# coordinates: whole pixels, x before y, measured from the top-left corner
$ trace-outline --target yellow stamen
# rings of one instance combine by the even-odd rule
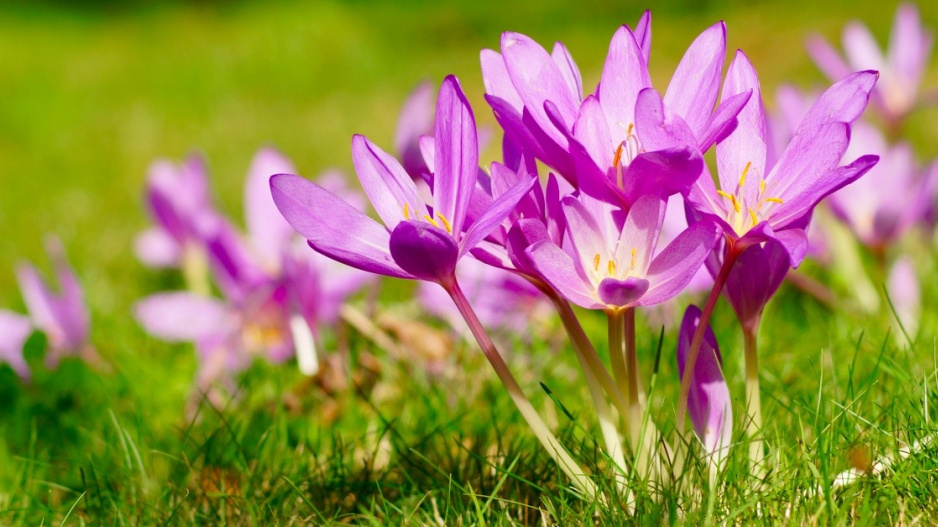
[[[404,216],[405,220],[409,220],[410,219],[409,214],[409,203],[405,203],[403,211]]]
[[[748,210],[749,213],[753,224],[753,226],[757,225],[758,221],[755,211],[750,207]]]
[[[594,257],[593,264],[594,262],[594,271],[598,272],[600,261],[600,255],[597,253]]]
[[[439,219],[440,219],[444,226],[446,231],[451,234],[452,234],[452,228],[450,223],[446,218],[445,216],[438,212],[437,215]]]
[[[634,127],[634,123],[629,123],[627,130],[627,136],[631,136]]]
[[[613,163],[613,167],[619,167],[623,150],[623,144],[620,144],[616,150],[614,156]]]
[[[718,194],[730,200],[733,206],[736,213],[741,212],[741,208],[737,199],[735,195],[732,195],[721,190],[717,190]]]
[[[607,267],[608,275],[611,277],[615,275],[616,269],[616,265],[614,261],[613,260],[609,260]]]
[[[632,248],[631,252],[631,256],[630,267],[634,269],[636,262],[637,252],[637,248]]]
[[[434,226],[438,228],[439,228],[439,225],[431,216],[427,215],[422,216],[430,223]]]
[[[765,192],[766,184],[764,179],[761,179],[760,182],[760,194],[761,194]]]
[[[774,197],[769,197],[771,198],[765,198],[765,200],[763,201],[776,203],[780,204],[784,203],[782,199]]]
[[[748,172],[752,164],[750,160],[746,165],[742,173],[738,183],[738,187],[742,188],[745,182]]]

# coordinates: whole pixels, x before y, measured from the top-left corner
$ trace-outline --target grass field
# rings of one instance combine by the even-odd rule
[[[865,315],[850,304],[851,281],[808,262],[804,271],[829,284],[844,302],[833,310],[787,284],[769,306],[760,336],[763,404],[773,469],[763,482],[750,475],[742,428],[718,489],[707,488],[704,464],[691,466],[686,486],[638,496],[638,516],[578,499],[528,429],[473,344],[454,339],[441,371],[429,372],[421,358],[394,358],[352,328],[327,338],[332,347],[347,346],[354,382],[335,392],[303,377],[292,364],[276,367],[259,361],[240,380],[235,401],[221,407],[192,396],[193,349],[149,338],[130,316],[132,302],[157,291],[182,287],[178,275],[143,268],[131,251],[134,236],[148,225],[142,195],[148,164],[158,157],[180,159],[192,150],[205,153],[219,207],[241,222],[243,181],[251,157],[261,145],[275,144],[310,178],[331,166],[351,171],[349,137],[360,132],[390,149],[396,117],[409,90],[419,81],[458,74],[481,123],[495,127],[484,100],[477,53],[484,47],[496,48],[502,30],[522,31],[544,44],[560,39],[569,46],[591,88],[598,78],[610,37],[620,23],[635,24],[645,5],[593,2],[574,10],[569,2],[549,0],[500,5],[477,2],[200,2],[127,7],[3,4],[0,17],[0,307],[23,311],[12,268],[24,258],[47,268],[41,239],[50,232],[60,236],[83,282],[92,315],[92,340],[103,361],[94,367],[72,360],[49,372],[40,365],[44,340],[37,334],[26,344],[35,377],[25,384],[7,367],[0,367],[0,525],[242,525],[359,523],[376,525],[701,523],[934,524],[938,517],[938,448],[926,447],[884,473],[841,490],[830,489],[833,476],[938,432],[933,415],[938,382],[935,340],[938,335],[938,245],[912,237],[906,244],[920,272],[923,311],[917,335],[900,339],[888,307]],[[784,3],[674,2],[653,10],[652,74],[662,87],[691,39],[716,20],[727,20],[729,48],[748,52],[769,95],[784,80],[806,87],[825,82],[804,53],[803,37],[813,30],[835,40],[847,19],[862,18],[885,40],[895,5],[880,2]],[[513,372],[579,460],[596,471],[599,485],[610,485],[587,393],[558,322],[521,336],[504,335]],[[667,435],[673,427],[678,381],[673,355],[677,327],[668,326],[651,399],[652,416]],[[712,323],[722,346],[732,394],[742,396],[742,339],[728,305],[722,302]],[[917,112],[907,128],[922,161],[936,157],[938,109]],[[640,316],[639,352],[646,379],[652,378],[659,327]],[[382,309],[419,315],[404,283],[385,284]],[[583,323],[605,357],[603,319],[583,311]],[[938,28],[938,5],[920,5],[926,25]],[[924,85],[938,86],[934,57]],[[446,332],[441,323],[423,318],[436,331]]]

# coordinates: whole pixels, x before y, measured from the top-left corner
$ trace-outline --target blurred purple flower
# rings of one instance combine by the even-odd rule
[[[845,166],[838,166],[848,146],[851,125],[865,108],[869,94],[876,80],[876,72],[858,72],[835,84],[820,96],[803,119],[774,166],[769,165],[766,120],[755,70],[739,50],[727,73],[723,94],[724,98],[751,91],[752,96],[739,115],[737,129],[717,146],[717,163],[721,190],[717,189],[709,175],[699,178],[687,198],[697,214],[718,221],[737,251],[774,238],[786,248],[792,266],[798,266],[807,252],[807,229],[813,209],[820,200],[860,177],[876,163],[877,156],[866,155]]]
[[[691,387],[688,395],[687,410],[696,435],[703,445],[710,461],[719,470],[725,462],[732,440],[732,411],[730,394],[722,372],[722,360],[716,338],[708,324],[691,379]],[[687,354],[701,315],[700,309],[691,304],[686,310],[681,326],[677,348],[677,359],[679,375],[683,376]]]
[[[64,356],[74,355],[90,359],[97,357],[89,342],[90,320],[82,289],[77,277],[67,260],[61,243],[55,237],[47,240],[47,248],[59,286],[59,294],[55,293],[40,275],[36,268],[27,263],[20,264],[16,271],[17,279],[28,313],[28,318],[5,310],[0,312],[0,354],[22,378],[29,377],[29,371],[22,357],[22,346],[33,329],[38,329],[46,335],[48,342],[46,361],[47,367],[54,368]]]
[[[411,93],[405,103],[398,120],[395,138],[395,147],[403,168],[415,181],[420,180],[430,172],[420,147],[421,137],[432,136],[434,129],[434,88],[432,83],[426,81],[420,83]]]
[[[887,276],[886,290],[900,324],[909,337],[914,339],[918,332],[921,312],[921,295],[920,286],[911,260],[908,256],[904,255],[895,261]]]
[[[324,188],[297,176],[281,174],[271,178],[271,188],[274,200],[286,220],[307,239],[313,249],[340,262],[365,271],[401,278],[426,280],[448,285],[452,282],[457,261],[499,226],[535,182],[533,178],[520,182],[492,202],[467,227],[467,215],[479,175],[477,137],[474,116],[456,78],[450,75],[444,80],[438,96],[435,122],[432,207],[419,198],[414,182],[395,159],[362,136],[355,136],[352,143],[353,161],[365,191],[383,222],[384,227]]]
[[[198,382],[203,389],[217,381],[230,382],[231,375],[246,368],[255,357],[262,357],[273,362],[281,362],[296,355],[301,371],[310,376],[318,370],[317,350],[321,327],[331,325],[337,321],[341,304],[369,279],[368,275],[341,266],[308,250],[277,210],[269,191],[269,179],[272,174],[295,170],[288,160],[273,148],[263,148],[254,158],[245,186],[245,215],[248,233],[245,238],[223,218],[216,216],[217,223],[202,239],[212,274],[225,299],[218,299],[187,292],[162,293],[144,299],[135,306],[135,316],[144,328],[154,336],[172,342],[194,342],[200,358]],[[339,174],[326,174],[321,183],[339,193],[347,193]]]
[[[464,258],[458,265],[457,269],[461,289],[475,310],[482,324],[487,328],[498,329],[520,335],[530,333],[532,320],[545,304],[545,297],[531,284],[516,274],[483,263],[476,259]],[[470,329],[456,307],[442,288],[428,283],[421,283],[418,292],[418,298],[425,311],[441,318],[468,338],[472,338]]]
[[[831,195],[828,200],[833,210],[850,228],[863,244],[874,249],[882,249],[896,242],[911,226],[923,221],[938,192],[938,161],[922,172],[916,165],[911,146],[904,141],[890,146],[880,132],[868,124],[861,122],[855,125],[845,159],[861,154],[877,154],[881,161],[864,177]]]
[[[918,94],[923,73],[928,64],[934,40],[934,34],[922,26],[917,7],[912,3],[903,3],[897,9],[893,24],[888,50],[885,56],[867,27],[857,20],[844,26],[843,37],[844,58],[822,37],[815,35],[807,41],[807,49],[817,66],[834,82],[854,71],[863,70],[878,70],[882,75],[873,94],[873,103],[890,123],[896,124],[920,102]]]
[[[658,239],[665,211],[665,202],[654,196],[644,196],[636,202],[621,223],[616,219],[624,212],[608,204],[581,194],[577,199],[570,195],[562,200],[570,244],[569,253],[549,241],[537,242],[527,251],[535,267],[558,292],[573,303],[589,309],[620,308],[653,305],[668,300],[681,292],[701,266],[717,240],[718,230],[714,222],[700,221],[676,237],[668,247],[655,256]]]
[[[150,168],[147,182],[146,201],[155,225],[141,234],[135,242],[135,254],[145,265],[158,268],[182,266],[187,251],[198,250],[205,231],[215,225],[213,221],[216,214],[211,204],[205,165],[201,157],[192,155],[178,166],[167,160],[160,160],[153,163]]]

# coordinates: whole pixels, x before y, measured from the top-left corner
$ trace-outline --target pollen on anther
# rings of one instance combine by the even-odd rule
[[[443,224],[445,229],[448,233],[452,234],[452,228],[450,223],[442,214],[438,212],[437,215],[440,220]]]
[[[754,226],[758,224],[758,221],[756,213],[750,206],[748,209],[748,211],[751,219]]]
[[[607,269],[608,275],[611,277],[615,275],[616,269],[616,265],[615,261],[611,260],[608,261]]]
[[[438,223],[431,217],[431,216],[427,215],[422,216],[430,223],[434,226],[438,228],[440,227]]]
[[[739,180],[738,185],[741,189],[742,188],[745,182],[748,172],[751,167],[752,163],[751,161],[746,163],[746,165],[743,171]]]
[[[403,214],[406,221],[410,219],[409,214],[409,203],[405,203],[403,210]]]
[[[631,136],[634,128],[634,123],[629,123],[627,130],[627,136]]]
[[[631,254],[630,267],[634,269],[636,265],[637,252],[637,248],[632,247]]]
[[[616,150],[614,156],[613,163],[613,167],[618,167],[620,164],[621,158],[623,151],[624,144],[620,144]]]
[[[598,272],[600,261],[600,255],[597,253],[594,257],[593,261],[594,267],[594,271]]]
[[[765,200],[763,201],[781,204],[785,203],[782,199],[775,197],[768,197],[770,198],[765,198]]]

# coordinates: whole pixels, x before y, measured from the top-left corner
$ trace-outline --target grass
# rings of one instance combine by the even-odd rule
[[[25,349],[36,376],[26,385],[0,366],[0,525],[41,525],[495,524],[737,523],[926,524],[938,522],[938,451],[931,445],[881,474],[840,490],[830,489],[835,474],[871,461],[935,432],[937,309],[934,245],[912,243],[923,284],[923,329],[908,342],[898,337],[888,309],[865,315],[849,309],[850,280],[816,267],[806,271],[833,285],[845,304],[834,312],[787,285],[769,307],[760,336],[765,433],[774,467],[765,481],[754,481],[747,467],[747,449],[739,421],[731,457],[716,489],[707,488],[705,464],[690,464],[682,484],[638,497],[638,516],[578,499],[534,439],[474,347],[456,340],[441,371],[430,371],[419,358],[393,359],[354,331],[346,331],[350,381],[338,390],[304,378],[293,368],[257,364],[240,379],[236,397],[222,408],[190,393],[195,364],[191,349],[150,340],[128,315],[131,304],[148,293],[181,286],[178,276],[145,270],[128,249],[146,222],[140,196],[147,165],[158,156],[179,158],[195,147],[207,155],[220,208],[239,218],[244,172],[256,147],[271,141],[288,154],[307,177],[333,165],[350,170],[348,137],[362,131],[382,145],[391,145],[394,119],[407,92],[419,79],[458,73],[482,122],[494,124],[482,98],[477,50],[496,46],[501,30],[522,30],[544,43],[563,39],[579,62],[588,86],[595,83],[613,29],[638,18],[641,6],[592,4],[575,12],[560,0],[496,6],[480,3],[379,2],[185,3],[123,8],[6,4],[0,8],[0,244],[0,306],[22,310],[11,268],[23,258],[42,262],[41,237],[57,232],[84,281],[93,317],[93,340],[104,361],[94,368],[72,360],[49,372],[41,366],[44,339],[36,334]],[[694,35],[721,17],[728,23],[730,46],[747,50],[769,91],[787,78],[806,86],[822,81],[802,52],[801,37],[811,29],[833,38],[848,17],[864,17],[881,38],[887,34],[893,8],[874,1],[839,7],[803,1],[781,5],[675,3],[655,9],[653,75],[659,87]],[[505,336],[513,370],[536,405],[601,487],[612,487],[587,395],[557,323],[524,338]],[[665,434],[671,434],[677,388],[673,323],[667,329],[650,412]],[[727,305],[721,303],[714,321],[734,396],[742,395],[742,340]],[[908,130],[923,158],[938,150],[938,139],[928,133],[937,111],[918,114]],[[659,323],[639,319],[641,364],[650,380]],[[583,312],[584,323],[603,354],[601,318]],[[388,307],[406,304],[406,287],[391,286],[385,295]],[[922,5],[925,22],[938,25],[938,7]]]

